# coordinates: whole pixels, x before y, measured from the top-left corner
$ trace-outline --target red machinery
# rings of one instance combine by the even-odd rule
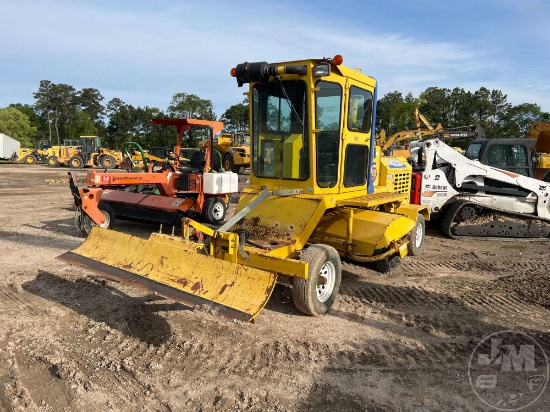
[[[87,187],[78,188],[76,178],[69,172],[71,189],[77,210],[75,220],[77,227],[87,235],[95,224],[110,229],[113,225],[115,217],[129,218],[174,224],[185,215],[205,220],[213,224],[223,220],[225,216],[230,194],[238,191],[238,176],[233,172],[210,173],[210,165],[213,137],[223,129],[223,122],[189,119],[153,119],[152,123],[176,126],[178,134],[174,158],[167,168],[157,173],[152,173],[152,165],[148,164],[148,171],[135,173],[104,173],[92,171],[87,174]],[[205,152],[195,152],[187,168],[179,168],[179,155],[183,134],[195,125],[206,126],[210,129],[210,145]]]

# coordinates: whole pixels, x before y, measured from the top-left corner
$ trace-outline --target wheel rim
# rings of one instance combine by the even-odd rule
[[[52,158],[49,160],[49,165],[52,166],[54,166],[56,164],[56,160]]]
[[[225,170],[229,170],[231,166],[229,160],[227,160],[226,159],[225,164],[224,166]]]
[[[72,164],[72,166],[76,168],[77,167],[80,165],[80,162],[76,160],[73,160],[71,164]]]
[[[415,244],[416,248],[419,248],[421,246],[424,234],[423,231],[423,227],[421,223],[417,223],[416,233],[415,240]]]
[[[108,228],[110,224],[110,215],[106,211],[102,210],[101,211],[105,219],[105,221],[103,224],[99,225],[99,227],[104,228]]]
[[[318,300],[322,303],[326,302],[332,294],[334,287],[336,279],[336,268],[332,262],[328,261],[320,269],[316,288],[317,296]]]
[[[109,167],[113,166],[113,163],[111,159],[107,158],[108,159],[104,159],[103,163],[104,167]]]
[[[222,219],[224,214],[224,207],[222,203],[218,202],[216,202],[213,206],[212,213],[212,215],[216,221],[217,219],[218,221]]]
[[[110,224],[110,216],[106,211],[102,210],[100,210],[104,217],[105,221],[105,222],[99,225],[97,225],[94,221],[90,219],[91,223],[91,226],[97,226],[103,228],[108,228]]]
[[[27,163],[32,164],[34,163],[34,159],[31,157],[27,157]]]

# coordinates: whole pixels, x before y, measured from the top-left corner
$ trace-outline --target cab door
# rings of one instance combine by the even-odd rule
[[[373,84],[366,84],[352,79],[348,79],[345,90],[344,117],[342,139],[342,168],[340,174],[341,178],[340,192],[344,193],[357,191],[367,193],[368,175],[371,166],[370,162],[371,138],[374,106],[375,82],[373,78]]]

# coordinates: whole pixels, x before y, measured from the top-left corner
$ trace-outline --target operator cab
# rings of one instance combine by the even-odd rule
[[[533,177],[534,163],[533,155],[536,139],[479,139],[471,142],[463,155],[471,160],[477,160],[483,164],[529,177]]]
[[[344,60],[338,55],[331,59],[323,59],[282,63],[271,65],[264,62],[239,64],[233,73],[239,85],[251,83],[249,99],[251,103],[251,186],[267,185],[271,189],[300,189],[307,194],[322,194],[364,191],[365,194],[373,192],[375,173],[368,173],[373,170],[374,162],[368,161],[374,156],[374,141],[373,124],[376,80],[359,72],[339,65]]]

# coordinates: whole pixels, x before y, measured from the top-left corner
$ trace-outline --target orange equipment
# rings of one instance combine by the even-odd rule
[[[153,119],[152,123],[177,126],[178,135],[174,158],[167,168],[158,173],[152,173],[152,164],[149,163],[147,172],[130,173],[104,173],[92,171],[87,174],[87,187],[78,188],[75,177],[70,173],[70,184],[76,207],[76,225],[87,235],[95,225],[108,228],[113,226],[115,217],[154,221],[169,224],[176,223],[183,215],[201,219],[213,224],[224,220],[231,193],[238,192],[238,175],[232,172],[210,173],[211,148],[214,134],[223,130],[223,122],[189,119]],[[190,129],[193,125],[207,126],[210,130],[210,146],[206,152],[195,152],[188,168],[179,168],[178,160],[183,133]]]

